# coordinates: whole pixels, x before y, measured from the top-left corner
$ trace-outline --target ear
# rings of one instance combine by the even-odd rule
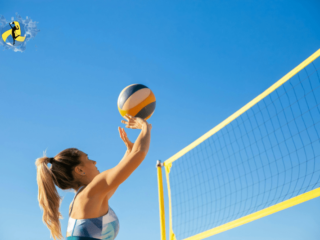
[[[74,168],[76,169],[74,169],[77,174],[82,175],[82,174],[84,171],[78,166],[76,167]]]

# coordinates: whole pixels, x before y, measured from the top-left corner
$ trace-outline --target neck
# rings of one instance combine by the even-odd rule
[[[77,188],[75,188],[75,191],[78,192],[80,188],[83,188],[85,186],[83,185],[81,186],[80,186]]]

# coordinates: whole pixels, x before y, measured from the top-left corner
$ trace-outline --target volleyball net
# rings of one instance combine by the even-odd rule
[[[320,49],[265,91],[218,125],[198,139],[161,164],[165,168],[169,201],[169,229],[170,240],[191,239],[203,239],[274,213],[314,198],[320,196],[320,57]],[[163,196],[161,184],[161,167],[158,167],[159,186],[159,194]],[[164,220],[164,211],[160,208],[160,219]],[[165,231],[162,226],[162,236]]]

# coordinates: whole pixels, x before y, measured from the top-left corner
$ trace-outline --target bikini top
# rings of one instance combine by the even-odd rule
[[[71,209],[69,213],[69,218],[68,222],[66,238],[68,240],[114,240],[117,235],[119,231],[119,221],[115,213],[109,205],[108,213],[103,216],[97,218],[81,219],[75,219],[70,217],[72,211],[75,198],[83,187],[84,186],[80,187],[72,201]]]

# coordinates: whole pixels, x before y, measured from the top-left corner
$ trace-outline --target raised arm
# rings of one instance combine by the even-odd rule
[[[126,128],[138,129],[142,129],[138,137],[133,146],[132,151],[128,154],[113,168],[105,171],[96,176],[88,186],[88,196],[100,195],[104,196],[111,191],[115,189],[128,178],[141,163],[145,158],[149,149],[151,134],[152,125],[147,123],[146,121],[140,118],[136,118],[128,115],[127,122],[121,121],[126,124],[127,124]]]

